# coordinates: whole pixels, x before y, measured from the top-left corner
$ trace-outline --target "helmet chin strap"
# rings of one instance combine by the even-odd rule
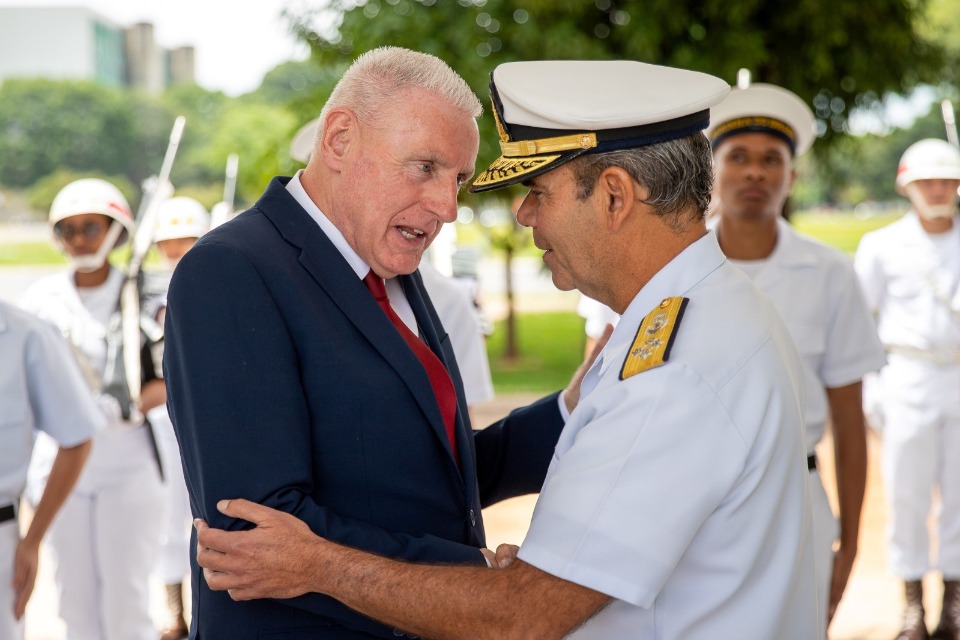
[[[113,221],[105,235],[104,239],[96,253],[87,255],[77,256],[69,256],[75,271],[82,273],[91,273],[101,268],[105,264],[109,254],[115,246],[123,230],[123,226],[117,221]]]
[[[928,203],[919,188],[914,181],[904,187],[904,190],[917,214],[921,217],[927,220],[932,221],[951,218],[957,211],[957,200],[952,198],[950,203],[936,205],[932,205]]]

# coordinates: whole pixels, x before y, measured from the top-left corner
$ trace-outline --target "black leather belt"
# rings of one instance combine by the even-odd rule
[[[815,454],[811,454],[807,456],[807,465],[808,471],[812,471],[817,469],[818,464],[817,463],[817,458]]]
[[[0,507],[0,524],[5,523],[16,518],[16,513],[13,504]]]

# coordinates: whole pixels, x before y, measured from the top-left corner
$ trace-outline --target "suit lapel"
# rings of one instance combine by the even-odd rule
[[[455,426],[455,436],[461,468],[462,477],[470,479],[476,477],[474,466],[474,454],[472,444],[472,435],[462,381],[455,358],[446,358],[440,345],[445,332],[427,293],[419,270],[413,274],[400,277],[400,281],[409,304],[413,310],[424,340],[444,365],[452,379],[457,394],[457,408]],[[448,453],[452,455],[442,422],[438,425],[443,429],[443,440]]]
[[[300,250],[299,261],[302,267],[397,373],[409,389],[434,432],[450,455],[453,467],[452,454],[440,411],[425,369],[341,254],[318,226],[287,191],[284,184],[289,180],[274,179],[255,207],[268,217],[286,241]],[[403,286],[429,346],[450,369],[439,347],[439,337],[433,321],[424,304],[422,282],[417,287],[408,276],[404,276]],[[462,443],[466,429],[462,426],[463,390],[458,375],[454,377],[458,400],[457,423],[457,439],[461,460],[465,460]],[[468,454],[472,472],[472,451]]]

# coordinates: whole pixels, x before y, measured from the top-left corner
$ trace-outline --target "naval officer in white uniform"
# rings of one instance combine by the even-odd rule
[[[76,482],[90,452],[92,436],[103,426],[103,418],[92,399],[89,390],[67,344],[55,328],[19,309],[0,302],[0,408],[0,564],[0,638],[14,640],[24,638],[23,614],[36,580],[40,544],[51,523]],[[21,540],[18,517],[21,496],[24,492],[36,430],[46,433],[58,446],[48,482],[37,504],[28,529]]]
[[[530,228],[559,289],[579,288],[623,315],[611,338],[584,378],[580,400],[567,421],[538,502],[528,536],[512,563],[509,548],[500,549],[503,570],[404,564],[352,550],[316,537],[295,518],[240,499],[221,502],[222,512],[258,524],[252,531],[226,532],[198,523],[199,559],[211,588],[227,590],[233,598],[290,597],[309,590],[328,594],[413,636],[455,638],[559,638],[688,640],[726,638],[814,639],[818,631],[802,405],[804,376],[800,357],[774,307],[739,270],[728,263],[703,220],[712,184],[711,152],[704,134],[710,110],[730,89],[719,79],[703,74],[627,61],[552,61],[507,63],[493,71],[491,89],[503,155],[472,184],[476,192],[521,183],[530,189],[516,216]]]
[[[811,148],[816,125],[812,111],[797,95],[776,85],[757,83],[743,89],[734,89],[725,101],[713,109],[708,135],[714,150],[715,180],[713,199],[714,216],[710,220],[724,254],[771,299],[783,319],[803,359],[806,384],[805,423],[819,603],[826,618],[821,626],[821,637],[826,637],[827,627],[842,596],[857,554],[860,519],[866,483],[867,463],[866,428],[862,405],[862,379],[866,373],[878,371],[887,361],[850,259],[840,252],[795,231],[781,215],[796,176],[793,160]],[[830,423],[838,491],[839,523],[833,513],[821,480],[814,449],[824,436],[828,419]]]
[[[922,578],[930,570],[937,567],[944,576],[943,611],[935,637],[960,640],[960,446],[960,219],[957,214],[957,189],[960,184],[960,152],[944,140],[928,139],[917,142],[905,151],[898,166],[896,189],[910,200],[911,210],[898,221],[862,237],[854,263],[871,308],[877,312],[879,336],[887,350],[889,363],[880,374],[883,445],[882,470],[885,478],[888,513],[888,556],[892,572],[904,581],[907,603],[902,640],[927,638],[923,619]],[[938,487],[941,505],[938,514],[938,558],[931,560],[928,526],[933,488]]]

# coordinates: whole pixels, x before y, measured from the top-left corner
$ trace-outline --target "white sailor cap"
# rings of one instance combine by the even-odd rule
[[[796,94],[779,86],[763,83],[755,83],[743,89],[734,89],[725,100],[713,108],[710,126],[707,133],[714,148],[725,138],[740,133],[759,132],[771,134],[784,140],[790,147],[793,154],[798,156],[806,152],[812,145],[815,135],[815,120],[813,112]]]
[[[552,170],[581,155],[640,147],[687,136],[704,130],[709,122],[709,109],[729,93],[729,85],[718,78],[703,73],[630,61],[557,61],[514,62],[498,65],[491,74],[490,89],[502,155],[471,184],[470,192],[479,192],[516,184]]]

